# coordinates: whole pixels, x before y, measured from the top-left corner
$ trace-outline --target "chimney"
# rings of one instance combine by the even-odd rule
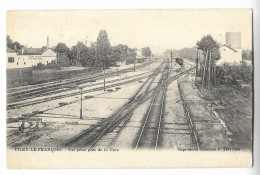
[[[47,48],[49,48],[49,36],[47,36]]]

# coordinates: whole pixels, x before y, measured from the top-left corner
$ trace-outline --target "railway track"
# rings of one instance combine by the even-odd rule
[[[91,77],[87,76],[85,77],[75,78],[68,80],[64,80],[61,82],[56,82],[46,83],[35,86],[32,87],[34,88],[27,87],[26,89],[22,88],[22,90],[13,92],[9,92],[13,90],[9,88],[7,96],[8,102],[16,102],[32,98],[37,97],[47,92],[50,94],[72,90],[76,89],[74,88],[76,87],[70,88],[71,84],[73,86],[85,83],[92,82],[99,80],[103,78],[103,74],[99,74]],[[120,69],[119,73],[124,73],[128,72],[133,69],[132,68],[129,68],[121,70]],[[137,66],[136,68],[142,68],[151,64],[153,62],[149,62],[142,65]],[[113,76],[117,74],[117,72],[111,72],[106,74],[107,78]]]
[[[88,145],[88,148],[96,147],[97,148],[103,147],[107,148],[113,146],[116,140],[119,136],[122,131],[125,127],[136,109],[138,106],[154,96],[154,94],[157,88],[160,84],[155,88],[151,89],[146,95],[146,97],[142,99],[142,102],[141,102],[131,111],[128,114],[124,119],[110,127],[110,129],[102,132],[99,136],[94,139],[95,140],[90,142],[92,143]],[[163,93],[162,106],[164,106],[164,99],[166,91],[166,89],[169,83],[177,79],[181,76],[193,70],[193,68],[186,70],[176,75],[170,79],[166,79],[160,88],[164,88]],[[163,113],[164,108],[162,107],[160,110],[160,115],[159,117],[158,128],[154,130],[156,130],[156,134],[155,148],[156,148],[161,145],[159,144],[161,140],[159,136],[160,136],[161,124]]]
[[[17,99],[10,102],[17,102],[25,100],[32,99],[38,97],[39,97],[56,94],[59,93],[71,91],[78,89],[78,87],[73,87],[71,88],[66,85],[62,87],[52,88],[45,88],[45,90],[44,91],[40,90],[36,90],[32,92],[28,92],[23,94],[23,95],[17,97],[13,97]],[[85,88],[93,86],[102,85],[103,85],[103,82],[99,82],[101,83],[90,84],[82,86],[79,87]],[[106,81],[106,83],[112,83],[121,81],[126,79],[126,78],[121,78],[114,80]],[[135,75],[127,77],[128,80],[129,79],[135,77],[140,77],[147,74],[147,75],[151,73],[145,73],[140,76],[141,75]],[[83,81],[82,80],[82,84],[87,82]]]
[[[93,126],[81,134],[73,138],[67,142],[61,145],[67,147],[84,147],[88,148],[97,147],[108,147],[112,145],[115,141],[131,117],[136,108],[141,104],[150,98],[153,97],[160,102],[160,110],[156,112],[160,114],[158,120],[157,124],[154,128],[155,137],[153,142],[145,143],[145,137],[144,129],[141,136],[137,147],[138,149],[145,146],[151,147],[151,143],[155,146],[153,147],[156,148],[159,146],[160,136],[159,138],[160,133],[160,129],[161,125],[160,124],[162,119],[164,106],[164,99],[167,86],[170,82],[176,80],[181,76],[193,70],[193,68],[189,69],[179,73],[173,77],[168,79],[168,71],[161,76],[161,80],[157,87],[149,90],[151,83],[146,87],[142,86],[130,101],[108,118],[107,118]],[[153,110],[158,110],[158,106],[156,109],[152,108],[156,106],[151,104],[150,114],[146,116],[152,115],[155,116],[157,115],[151,111]],[[151,121],[146,123],[144,128],[149,128],[147,124]],[[149,79],[144,83],[148,84]],[[150,78],[152,83],[154,79]],[[155,99],[153,103],[155,104]]]
[[[143,148],[152,148],[157,149],[159,142],[159,137],[160,133],[162,116],[163,116],[165,98],[165,94],[167,86],[168,70],[167,71],[162,77],[157,87],[153,96],[151,104],[145,117],[145,120],[140,132],[139,135],[135,148],[135,150]]]
[[[160,92],[165,96],[165,92],[168,84],[177,79],[181,76],[193,70],[195,68],[191,68],[178,73],[174,76],[170,78],[165,78],[164,74],[162,80],[156,88],[150,89],[152,83],[156,76],[158,76],[162,72],[158,70],[153,74],[144,82],[144,86],[141,86],[132,98],[122,107],[109,117],[98,122],[98,123],[86,130],[81,134],[73,138],[61,146],[68,147],[91,147],[102,146],[113,145],[114,142],[131,117],[136,108],[141,104],[152,97],[154,97],[154,94],[158,94],[157,89],[164,90]],[[159,142],[160,126],[159,124],[161,120],[162,115],[161,115],[158,123],[155,148],[157,148]],[[138,149],[142,147],[141,144],[138,147]],[[163,99],[161,105],[164,105]]]
[[[150,79],[150,82],[148,86],[141,86],[132,98],[122,107],[114,113],[114,114],[98,123],[81,134],[70,140],[61,146],[70,147],[87,147],[89,148],[94,146],[108,133],[114,129],[119,123],[126,122],[131,116],[133,112],[139,105],[143,100],[151,91],[149,92],[150,87],[154,79],[159,73],[160,72],[156,72],[158,73],[146,80],[145,85]]]
[[[151,89],[151,87],[156,77],[155,75],[147,84],[147,87],[142,88],[142,90],[138,93],[143,96],[137,101],[136,102],[133,107],[128,107],[128,109],[126,109],[126,114],[122,115],[118,120],[111,125],[109,129],[105,130],[101,133],[99,135],[96,139],[94,139],[88,147],[90,148],[95,147],[108,147],[113,145],[116,140],[127,123],[130,119],[137,108],[143,103],[148,100],[154,91],[154,89]]]
[[[72,93],[60,95],[48,97],[40,99],[27,102],[19,102],[11,104],[7,104],[7,110],[8,110],[12,109],[26,106],[33,105],[50,101],[59,99],[73,96],[80,95],[80,92],[72,92]],[[123,85],[127,84],[148,78],[148,77],[154,75],[152,74],[156,74],[162,65],[162,63],[155,71],[154,73],[136,78],[121,82],[106,86],[107,89]],[[82,93],[88,93],[96,91],[103,90],[103,86],[99,86],[101,87],[98,87],[86,90],[83,90]],[[45,93],[44,96],[46,95]]]

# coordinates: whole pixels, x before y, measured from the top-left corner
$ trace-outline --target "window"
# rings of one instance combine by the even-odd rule
[[[26,63],[27,62],[24,62],[24,66]]]
[[[9,63],[13,63],[14,61],[14,57],[8,57],[8,61]]]
[[[19,64],[17,61],[17,66]]]

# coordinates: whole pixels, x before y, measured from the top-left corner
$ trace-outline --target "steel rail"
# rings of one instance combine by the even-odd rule
[[[84,135],[92,129],[99,125],[103,125],[101,124],[108,120],[112,118],[113,117],[112,121],[109,124],[105,129],[106,130],[110,127],[120,114],[122,111],[130,105],[137,101],[138,99],[139,101],[139,98],[135,98],[138,93],[140,92],[143,87],[142,85],[137,91],[135,94],[128,103],[127,103],[113,114],[109,117],[103,120],[90,128],[81,134],[69,140],[69,141],[62,145],[63,146],[69,145],[70,144],[74,142],[82,136]],[[98,135],[100,134],[96,135],[89,139],[87,142],[89,142],[98,136],[100,136]],[[149,79],[148,78],[144,84],[148,82]],[[87,144],[86,142],[85,144]]]
[[[167,86],[168,73],[167,71],[166,77],[166,81],[164,82],[164,86],[162,100],[160,115],[158,128],[156,141],[155,150],[157,149],[158,145],[159,138],[161,126],[161,122],[162,118],[165,105],[165,97]]]
[[[151,110],[154,104],[154,103],[156,96],[158,93],[161,86],[161,80],[162,82],[165,75],[165,73],[163,73],[159,82],[156,88],[153,98],[147,113],[146,116],[145,121],[142,128],[140,133],[139,136],[139,137],[136,144],[135,149],[136,151],[139,146],[140,141],[143,135],[144,129],[146,126],[146,124],[150,115]]]
[[[94,80],[92,79],[101,79],[103,78],[103,74],[101,75],[95,75],[95,76],[82,79],[83,78],[75,78],[67,82],[57,83],[53,84],[55,85],[44,86],[38,85],[41,87],[27,90],[10,93],[7,94],[7,98],[18,98],[10,101],[15,102],[21,101],[27,99],[31,99],[27,97],[29,96],[30,98],[32,95],[33,94],[31,93],[36,94],[36,98],[37,97],[37,93],[44,93],[47,91],[51,91],[51,89],[54,93],[56,90],[63,89],[69,90],[73,90],[76,88],[67,89],[69,88],[68,85],[73,85],[76,83],[81,83],[79,84],[90,82]],[[126,70],[122,70],[121,74],[122,73],[129,72]],[[113,73],[107,73],[111,76],[110,77],[116,72],[111,72]],[[148,65],[146,65],[141,66],[144,67]],[[86,87],[88,86],[87,84]],[[65,91],[60,91],[63,92]]]
[[[22,91],[18,91],[21,89],[33,90],[39,88],[40,85],[40,88],[46,88],[46,86],[58,85],[70,83],[75,83],[75,81],[88,80],[92,80],[94,78],[101,77],[101,78],[103,77],[103,73],[97,73],[95,74],[83,76],[79,78],[77,77],[71,78],[60,80],[53,81],[39,84],[35,85],[30,85],[18,87],[10,88],[7,89],[8,93],[10,92],[8,91],[16,90],[16,92],[24,92]],[[153,61],[149,62],[147,62],[141,65],[139,65],[138,64],[137,69],[145,67],[153,63]],[[128,72],[133,69],[131,68],[127,68],[125,69],[119,70],[119,73],[126,72]],[[118,72],[114,71],[112,72],[108,72],[108,75],[113,75],[117,73]],[[82,79],[83,78],[85,79]]]
[[[133,108],[130,109],[130,111],[122,116],[113,123],[110,124],[114,124],[115,124],[121,120],[121,119],[125,118],[125,120],[122,127],[119,129],[122,130],[126,125],[126,124],[129,120],[137,107],[139,107],[139,105],[143,103],[144,100],[151,91],[148,91],[150,88],[154,80],[158,74],[154,76],[152,80],[149,84],[141,98],[139,98],[139,99],[136,104],[135,104]],[[94,141],[89,147],[90,148],[94,146],[98,141],[106,132],[111,130],[115,128],[116,126],[117,125],[112,126],[112,127],[111,129],[111,125],[109,125],[104,131],[100,133]],[[113,139],[112,143],[114,142],[117,137]],[[120,134],[120,131],[119,132]]]

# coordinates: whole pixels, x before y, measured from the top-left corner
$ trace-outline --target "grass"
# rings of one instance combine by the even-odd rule
[[[202,89],[200,85],[197,86],[201,94],[203,95],[204,99],[213,104],[216,102],[223,102],[229,107],[226,109],[215,109],[222,121],[224,121],[229,131],[233,134],[232,139],[235,146],[242,149],[252,149],[253,132],[252,128],[253,116],[252,97],[252,93],[246,93],[250,95],[245,95],[244,91],[240,90],[224,85],[215,87],[211,87],[210,90]]]

